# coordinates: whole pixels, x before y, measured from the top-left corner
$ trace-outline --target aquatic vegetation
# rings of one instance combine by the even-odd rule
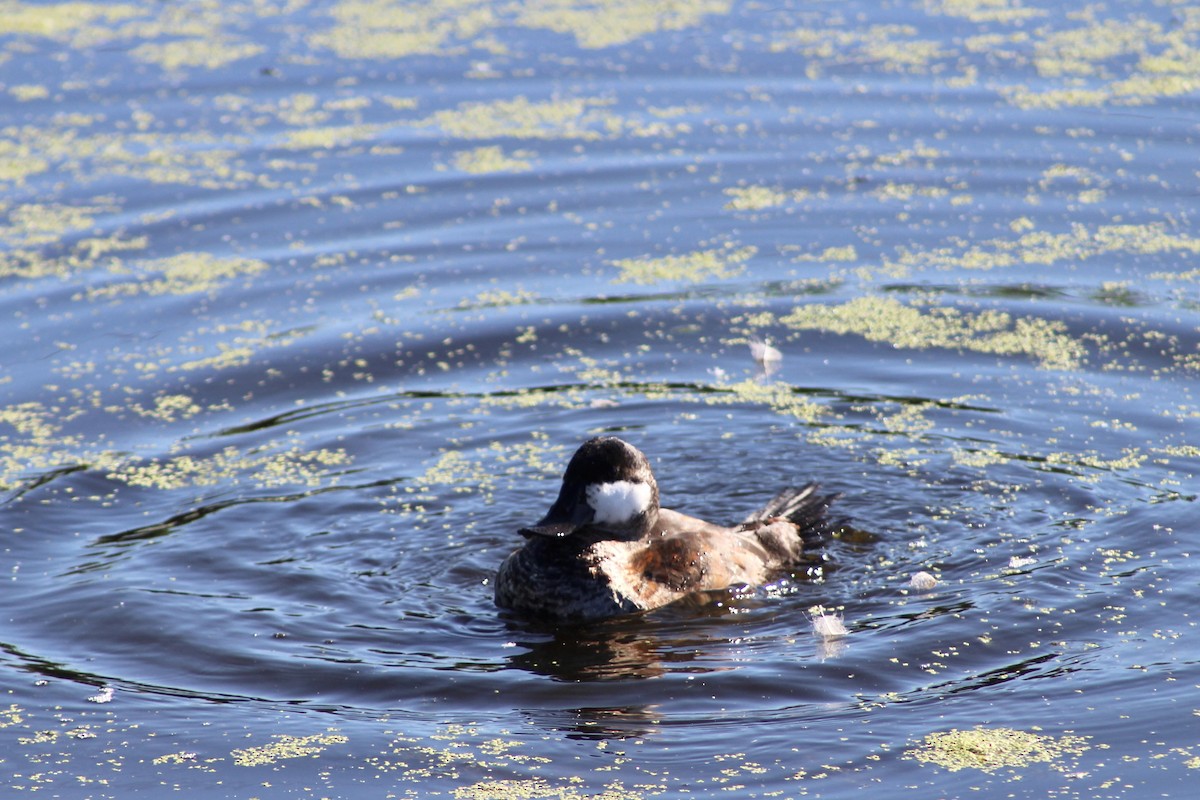
[[[618,115],[608,110],[612,100],[594,97],[582,97],[535,101],[523,96],[510,99],[464,103],[453,109],[442,110],[411,124],[415,127],[435,127],[450,136],[465,140],[505,137],[535,140],[569,140],[596,141],[621,135],[670,135],[673,131],[686,129],[686,124],[665,125],[658,121],[650,122]]]
[[[499,146],[486,146],[456,153],[453,162],[456,169],[475,174],[484,174],[502,172],[516,172],[527,171],[532,168],[532,163],[526,158],[532,154],[527,151],[519,151],[512,157],[505,155]]]
[[[245,451],[233,445],[209,456],[184,455],[124,463],[110,470],[107,477],[135,487],[171,490],[183,488],[212,486],[245,481],[253,485],[268,487],[291,486],[317,487],[325,484],[329,468],[348,465],[352,458],[342,449],[301,450],[294,448],[275,452]]]
[[[644,285],[668,281],[680,281],[697,283],[712,279],[726,279],[742,274],[744,266],[758,252],[755,246],[738,247],[730,242],[721,248],[700,250],[680,255],[621,259],[610,262],[621,271],[616,282],[631,283]]]
[[[20,34],[58,37],[89,26],[105,23],[112,23],[138,16],[144,12],[139,5],[132,3],[83,2],[77,1],[43,4],[10,1],[3,4],[3,12],[0,16],[0,34]]]
[[[780,323],[798,331],[819,330],[832,333],[860,335],[871,341],[886,342],[898,348],[924,349],[933,348],[962,349],[1007,356],[1020,355],[1032,358],[1045,368],[1063,370],[1078,369],[1087,353],[1082,343],[1068,335],[1065,324],[1059,322],[1028,317],[1015,318],[1006,312],[995,311],[965,312],[953,307],[907,305],[893,298],[864,296],[840,305],[814,303],[797,307],[792,313],[780,318]]]
[[[988,728],[981,727],[968,730],[955,730],[928,734],[920,746],[907,751],[910,756],[924,763],[930,763],[953,772],[967,768],[990,772],[1008,768],[1021,768],[1037,763],[1051,763],[1061,769],[1063,757],[1078,756],[1090,748],[1087,737],[1068,735],[1055,737],[1007,728]]]
[[[88,289],[87,296],[92,300],[145,293],[155,295],[178,295],[214,291],[225,283],[237,277],[253,275],[266,271],[269,267],[265,262],[255,259],[217,257],[209,253],[181,253],[170,257],[133,262],[111,261],[108,271],[115,276],[131,275],[128,279]]]
[[[148,42],[131,49],[130,54],[136,59],[158,65],[167,70],[177,70],[187,67],[201,67],[207,69],[216,69],[233,62],[260,55],[266,49],[262,46],[248,42],[226,41],[215,41],[211,39],[183,39],[162,43]]]
[[[399,796],[625,798],[695,794],[842,795],[879,781],[905,748],[927,794],[994,793],[1012,779],[1041,795],[1163,795],[1198,767],[1189,655],[1190,508],[1195,502],[1200,240],[1192,229],[1200,12],[1185,2],[1067,8],[1021,0],[926,0],[860,12],[834,4],[566,0],[86,2],[0,0],[0,189],[0,296],[12,341],[0,374],[0,465],[7,593],[0,741],[8,771],[0,793],[118,795],[135,784],[185,796],[201,782],[238,796],[352,793],[373,782]],[[494,615],[488,581],[580,437],[611,430],[660,443],[690,510],[737,516],[766,481],[822,478],[855,524],[830,541],[824,581],[800,577],[599,633],[527,630]],[[977,721],[999,696],[1029,727],[935,732],[929,708]],[[1114,728],[1163,731],[1102,746],[1074,734]],[[770,340],[787,358],[755,358],[746,343]],[[860,655],[876,666],[877,695],[852,666]],[[819,671],[821,681],[764,681],[780,672]],[[329,709],[345,724],[323,733],[310,724]],[[825,664],[850,642],[856,659]]]
[[[1066,232],[1027,231],[1015,239],[993,239],[978,243],[955,241],[948,247],[919,250],[901,250],[897,259],[885,261],[885,268],[901,268],[905,270],[946,269],[954,268],[986,270],[1033,264],[1049,266],[1061,264],[1078,264],[1087,260],[1114,254],[1142,255],[1163,254],[1200,255],[1200,238],[1170,231],[1164,223],[1087,226],[1075,224]],[[1053,171],[1056,176],[1063,174],[1062,169]],[[1018,225],[1019,229],[1026,230],[1028,225]]]
[[[703,394],[703,402],[709,405],[750,404],[763,406],[777,413],[795,418],[804,422],[813,422],[829,412],[826,407],[796,392],[793,387],[781,382],[764,384],[748,379],[735,383],[722,385],[720,392]]]
[[[385,0],[341,0],[329,11],[335,22],[331,28],[309,34],[308,42],[315,48],[328,48],[341,58],[394,59],[423,54],[437,54],[462,41],[471,39],[496,23],[491,3],[478,0],[451,0],[434,4]]]
[[[596,49],[628,43],[652,33],[681,30],[697,25],[706,15],[727,14],[732,6],[730,0],[683,0],[665,5],[643,0],[534,0],[523,5],[516,17],[517,24],[535,28],[543,28],[573,36],[581,48]]]
[[[725,189],[724,193],[731,197],[730,201],[726,203],[725,208],[737,211],[751,211],[783,206],[791,200],[795,195],[765,186],[748,186],[744,187],[734,187]]]
[[[253,767],[276,763],[281,760],[299,758],[316,757],[329,747],[338,744],[344,744],[349,741],[348,737],[339,733],[331,731],[330,732],[299,737],[284,735],[277,736],[275,741],[269,744],[234,750],[229,754],[235,765],[246,767]]]

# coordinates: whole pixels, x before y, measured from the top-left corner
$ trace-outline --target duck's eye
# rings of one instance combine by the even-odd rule
[[[615,481],[610,483],[592,484],[587,487],[586,494],[588,504],[594,511],[593,523],[614,524],[625,523],[648,510],[652,495],[651,487],[645,482]]]

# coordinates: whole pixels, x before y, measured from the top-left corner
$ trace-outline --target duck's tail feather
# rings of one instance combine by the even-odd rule
[[[775,518],[786,518],[798,526],[806,547],[812,547],[822,542],[839,523],[830,518],[827,512],[832,503],[840,497],[840,493],[821,493],[818,483],[809,483],[801,487],[784,489],[762,508],[748,516],[742,524],[751,525]]]

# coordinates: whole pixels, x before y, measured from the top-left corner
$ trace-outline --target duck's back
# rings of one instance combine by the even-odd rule
[[[631,600],[612,590],[606,576],[595,569],[596,558],[591,552],[596,542],[587,542],[575,537],[566,537],[561,539],[532,538],[505,559],[498,570],[494,591],[496,605],[528,616],[563,620],[568,619],[585,620],[611,617],[643,610]]]
[[[669,509],[660,509],[657,526],[648,535],[632,540],[612,538],[593,530],[562,537],[532,536],[500,566],[495,588],[496,604],[525,614],[556,619],[597,619],[661,607],[694,593],[765,583],[775,571],[797,564],[824,529],[824,513],[832,497],[815,495],[815,486],[783,492],[737,528],[722,527]]]

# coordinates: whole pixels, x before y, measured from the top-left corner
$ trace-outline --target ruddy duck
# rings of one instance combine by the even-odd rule
[[[597,437],[582,444],[568,464],[557,500],[537,525],[519,530],[527,541],[500,565],[495,585],[496,605],[530,616],[560,620],[594,620],[658,608],[695,593],[763,583],[777,570],[799,564],[829,526],[824,512],[836,496],[819,494],[816,484],[785,490],[734,528],[717,525],[660,506],[657,483],[644,453],[616,437]]]

